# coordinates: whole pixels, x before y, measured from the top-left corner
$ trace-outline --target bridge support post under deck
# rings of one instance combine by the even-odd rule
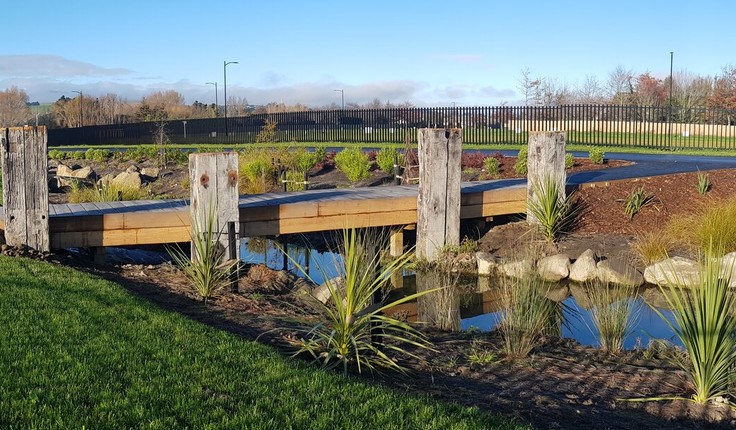
[[[392,227],[390,237],[389,252],[391,257],[398,257],[404,254],[403,227],[399,226],[397,227]]]

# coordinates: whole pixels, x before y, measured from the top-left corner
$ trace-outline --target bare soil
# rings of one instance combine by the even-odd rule
[[[689,397],[693,393],[682,373],[671,361],[672,351],[639,349],[616,355],[605,354],[594,348],[580,346],[573,341],[550,338],[527,359],[514,361],[498,359],[486,364],[473,364],[469,353],[480,348],[487,351],[500,351],[500,339],[493,333],[451,333],[426,329],[438,352],[419,351],[421,361],[398,357],[410,371],[410,376],[367,376],[402,392],[423,393],[437,399],[473,406],[531,423],[535,428],[609,428],[618,429],[651,428],[685,429],[698,428],[730,428],[736,425],[736,411],[722,404],[699,406],[685,400],[637,402],[621,400],[651,397]],[[272,271],[262,266],[250,266],[240,279],[238,292],[223,291],[206,306],[191,291],[181,273],[167,264],[151,266],[133,265],[114,265],[94,266],[87,260],[76,258],[64,262],[112,280],[161,307],[179,312],[191,318],[249,339],[256,339],[286,351],[297,319],[310,319],[310,315],[303,312],[292,292],[296,281],[285,273]],[[602,247],[608,252],[627,252],[634,235],[659,229],[667,220],[715,200],[736,195],[736,170],[709,171],[713,186],[707,196],[700,196],[695,189],[696,174],[689,173],[615,182],[603,187],[581,189],[577,195],[586,208],[577,231],[558,245],[564,249],[583,249],[587,247]],[[480,243],[481,248],[511,254],[518,242],[521,226],[496,227]],[[632,190],[642,186],[656,196],[657,203],[644,209],[631,220],[624,214],[622,201]],[[337,170],[326,168],[311,177],[314,186],[348,186]],[[362,185],[386,183],[386,175],[374,172],[374,177]],[[510,176],[508,165],[502,171],[502,177]]]

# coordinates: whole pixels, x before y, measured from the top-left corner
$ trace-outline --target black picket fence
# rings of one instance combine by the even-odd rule
[[[268,122],[275,123],[275,139],[280,142],[325,142],[400,143],[416,141],[416,129],[428,127],[462,127],[465,144],[526,144],[529,130],[567,131],[567,143],[575,144],[680,149],[689,148],[736,149],[736,111],[716,109],[618,106],[606,105],[566,105],[553,107],[463,107],[325,110],[264,114],[227,118],[227,127],[223,118],[171,120],[161,123],[149,122],[48,130],[48,146],[136,145],[154,143],[162,128],[171,143],[196,145],[205,144],[227,145],[255,142]]]

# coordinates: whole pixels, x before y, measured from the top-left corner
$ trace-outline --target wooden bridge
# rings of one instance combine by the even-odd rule
[[[263,236],[380,226],[409,226],[417,223],[417,186],[386,186],[380,187],[335,189],[240,196],[239,200],[240,226],[240,237]],[[187,200],[148,200],[101,203],[53,204],[49,206],[49,226],[51,248],[96,247],[171,243],[190,241],[190,212]],[[490,217],[525,212],[526,186],[524,180],[495,180],[463,183],[461,189],[461,218],[465,219]],[[4,228],[4,214],[0,219],[0,228]]]

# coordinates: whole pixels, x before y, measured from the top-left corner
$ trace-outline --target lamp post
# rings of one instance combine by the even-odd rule
[[[214,85],[215,89],[215,117],[219,116],[218,113],[219,113],[218,94],[217,86],[217,82],[206,82],[206,84]]]
[[[238,62],[236,61],[229,62],[223,61],[224,88],[224,111],[225,129],[225,133],[226,137],[228,136],[227,113],[227,94],[226,90],[227,88],[226,67],[230,64],[238,64]]]
[[[79,94],[80,98],[80,127],[83,127],[83,95],[82,91],[76,90],[72,90],[72,92],[77,93]]]
[[[342,89],[334,89],[333,91],[342,93],[341,94],[341,107],[343,111],[345,107],[344,98],[344,90]]]
[[[672,150],[672,143],[671,145],[672,138],[672,134],[671,130],[672,120],[673,95],[673,50],[670,53],[670,62],[669,97],[669,101],[668,124],[668,137],[669,149]]]

